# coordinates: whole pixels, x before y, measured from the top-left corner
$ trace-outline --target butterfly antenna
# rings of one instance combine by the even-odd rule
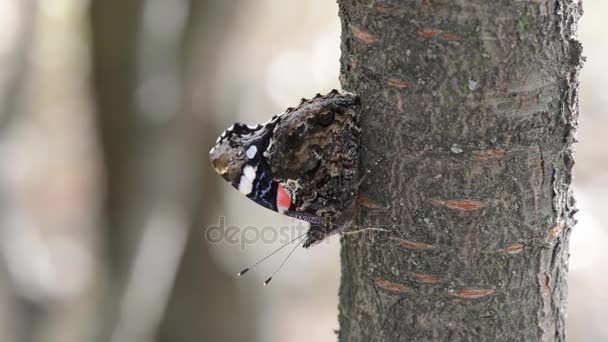
[[[281,269],[287,262],[298,247],[302,244],[304,240],[300,240],[296,245],[285,258],[278,268],[274,271],[270,277],[262,284],[265,286],[267,286],[273,278]]]
[[[300,239],[307,234],[307,232],[298,236],[292,240],[284,244],[272,252],[256,262],[250,266],[240,271],[237,275],[237,276],[241,276],[243,275],[260,264],[286,247],[292,243]]]

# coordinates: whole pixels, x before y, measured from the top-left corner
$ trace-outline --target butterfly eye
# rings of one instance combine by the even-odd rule
[[[244,155],[244,154],[243,150],[239,149],[238,151],[237,149],[236,156],[238,159],[242,159]]]

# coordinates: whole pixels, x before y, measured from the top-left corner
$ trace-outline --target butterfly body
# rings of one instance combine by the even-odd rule
[[[350,93],[342,93],[335,90],[326,95],[319,95],[309,100],[303,99],[297,107],[291,108],[262,125],[252,126],[236,124],[223,133],[210,153],[211,161],[216,171],[242,193],[259,204],[274,211],[312,223],[303,246],[307,247],[344,228],[351,219],[354,205],[354,193],[358,184],[359,148],[360,133],[359,120],[359,99]]]

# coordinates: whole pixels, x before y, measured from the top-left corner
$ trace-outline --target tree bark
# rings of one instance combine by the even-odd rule
[[[369,207],[384,206],[386,210],[362,210],[357,221],[360,227],[384,227],[391,230],[390,239],[371,241],[357,235],[346,237],[342,251],[342,282],[340,292],[340,341],[565,341],[566,278],[569,234],[574,222],[574,202],[570,189],[572,162],[572,147],[578,112],[578,73],[582,62],[581,47],[575,37],[577,21],[582,11],[578,0],[489,1],[399,0],[339,0],[342,29],[342,87],[359,95],[362,102],[362,144],[366,147],[361,168],[369,169],[379,154],[387,154],[386,162],[375,169],[360,191]]]

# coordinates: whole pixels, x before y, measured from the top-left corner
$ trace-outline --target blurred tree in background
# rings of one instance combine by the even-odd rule
[[[217,126],[213,120],[218,104],[214,97],[215,71],[225,31],[216,29],[230,20],[229,14],[238,6],[238,1],[178,1],[150,0],[145,1],[99,0],[92,2],[90,7],[93,42],[93,78],[106,178],[105,216],[107,220],[105,245],[109,258],[109,290],[104,302],[108,321],[101,340],[118,342],[151,341],[158,334],[158,341],[236,341],[253,335],[252,326],[241,320],[247,310],[232,310],[239,307],[239,293],[233,283],[235,279],[218,271],[208,257],[206,244],[200,237],[200,232],[190,239],[190,229],[201,226],[201,208],[213,207],[220,194],[203,181],[208,170],[206,146],[213,142]],[[162,320],[162,329],[156,329]]]
[[[55,296],[52,290],[35,284],[39,273],[36,269],[36,255],[32,255],[32,260],[19,269],[15,265],[22,258],[28,258],[28,247],[23,236],[34,231],[18,232],[16,227],[8,226],[27,219],[16,203],[18,192],[11,184],[11,174],[3,170],[0,174],[0,214],[5,218],[0,230],[1,249],[3,250],[0,266],[4,281],[0,282],[0,293],[4,294],[0,302],[6,309],[1,312],[2,329],[0,329],[0,340],[33,341],[35,329],[44,319],[48,313],[47,307]],[[13,23],[15,32],[12,41],[2,43],[2,57],[0,61],[6,67],[0,78],[0,135],[4,136],[9,134],[11,125],[15,123],[19,112],[23,110],[20,100],[29,68],[28,58],[31,52],[35,34],[38,8],[36,0],[25,0],[9,9],[18,20]],[[14,246],[21,241],[21,245]]]
[[[1,341],[187,341],[216,340],[220,341],[255,340],[254,320],[241,318],[252,314],[241,305],[234,278],[219,270],[210,258],[207,244],[202,238],[201,225],[211,223],[221,194],[207,181],[207,152],[219,128],[215,120],[219,107],[214,86],[225,30],[219,29],[229,22],[239,1],[177,1],[149,0],[107,1],[92,1],[80,27],[81,36],[90,27],[90,43],[91,69],[91,102],[96,108],[96,118],[90,127],[97,126],[103,173],[88,172],[89,182],[96,177],[105,179],[99,219],[89,217],[87,225],[101,227],[94,240],[79,248],[90,248],[87,260],[99,259],[94,286],[85,291],[90,301],[78,314],[60,317],[61,308],[70,308],[67,294],[56,292],[51,286],[60,286],[77,273],[52,274],[53,255],[45,252],[45,237],[33,228],[28,234],[24,228],[14,231],[4,227],[3,236],[13,247],[2,246],[5,252],[4,274],[11,282],[2,282],[11,305],[4,313],[7,317]],[[22,106],[24,85],[32,68],[30,55],[38,22],[36,0],[12,3],[18,21],[14,42],[6,63],[8,72],[4,76],[1,95],[4,107],[0,119],[0,130],[19,123],[16,113],[33,109]],[[19,190],[0,188],[4,213],[20,212],[10,206]],[[56,8],[44,3],[43,10],[62,12],[69,2],[58,2]],[[74,167],[93,166],[92,159],[83,159]],[[86,85],[87,77],[78,80],[80,86]],[[9,180],[1,183],[10,185],[10,175],[2,175]],[[40,278],[53,275],[53,282]],[[85,97],[86,91],[72,95]],[[90,203],[89,214],[97,205]],[[66,88],[67,82],[56,86]]]

